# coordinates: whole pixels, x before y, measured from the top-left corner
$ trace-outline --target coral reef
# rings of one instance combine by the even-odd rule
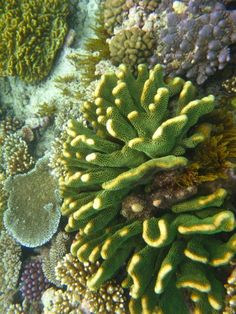
[[[38,259],[35,258],[26,262],[23,268],[23,270],[20,279],[20,290],[24,299],[26,299],[31,303],[40,301],[43,291],[47,289],[49,287],[49,283],[47,279],[45,277],[43,273],[42,266],[42,262]]]
[[[233,76],[233,77],[224,81],[222,85],[226,91],[230,94],[236,94],[236,76]]]
[[[8,292],[16,289],[17,284],[19,276],[21,265],[21,248],[19,244],[3,229],[0,234],[0,294],[6,296]]]
[[[226,298],[226,304],[223,314],[234,314],[236,311],[236,271],[235,266],[234,268],[227,280],[227,284],[225,286],[227,294],[225,300]]]
[[[59,208],[60,202],[60,198],[57,194],[57,183],[55,178],[50,173],[48,165],[48,157],[46,156],[37,162],[35,168],[26,174],[20,174],[6,180],[6,189],[10,192],[8,202],[8,207],[4,214],[4,224],[7,230],[23,245],[29,247],[35,247],[43,244],[50,240],[53,235],[57,230],[60,219],[60,213]]]
[[[146,65],[139,65],[137,79],[133,76],[126,66],[120,65],[120,72],[103,75],[96,89],[94,103],[85,102],[82,111],[92,129],[75,120],[69,120],[67,130],[68,138],[64,144],[62,163],[66,168],[66,176],[60,179],[61,192],[64,200],[61,210],[63,215],[70,216],[65,230],[69,232],[79,230],[76,240],[72,243],[71,253],[84,263],[94,263],[102,258],[102,262],[95,274],[86,279],[88,288],[92,290],[100,289],[126,264],[127,277],[122,283],[124,287],[129,289],[130,296],[129,309],[131,313],[171,313],[170,306],[176,308],[177,313],[188,313],[187,300],[188,298],[197,313],[218,313],[223,307],[224,288],[213,268],[229,263],[235,253],[235,236],[231,233],[235,226],[235,219],[232,207],[226,203],[227,191],[218,184],[213,190],[206,187],[201,191],[201,185],[186,184],[187,189],[172,189],[169,200],[161,189],[161,183],[169,185],[172,171],[188,171],[194,164],[193,156],[200,144],[214,136],[217,128],[211,116],[215,105],[213,95],[198,99],[196,89],[190,81],[186,82],[179,78],[163,78],[162,67],[158,65],[148,72]],[[121,203],[128,197],[132,196],[127,207],[135,214],[122,219]],[[235,139],[233,133],[231,153],[235,157]],[[165,174],[170,177],[164,181]],[[200,177],[201,171],[195,170]],[[171,303],[168,302],[171,294]],[[185,291],[189,292],[187,298]]]
[[[47,0],[34,0],[30,1],[24,0],[1,0],[0,5],[0,76],[18,76],[23,80],[30,83],[39,81],[46,77],[50,71],[57,52],[62,46],[67,30],[67,17],[69,12],[68,7],[68,2],[65,0],[55,0],[51,1]]]
[[[5,176],[3,172],[0,172],[0,229],[2,229],[3,223],[3,213],[6,208],[7,200],[7,194],[4,188]]]
[[[27,143],[22,139],[23,138],[15,133],[7,136],[6,137],[3,144],[2,149],[2,153],[3,165],[5,169],[6,173],[6,174],[11,176],[19,173],[23,173],[26,172],[33,167],[34,163],[34,158],[30,155]]]
[[[75,292],[71,291],[64,291],[60,289],[57,290],[53,288],[50,288],[45,291],[42,297],[42,302],[44,306],[43,313],[44,314],[82,314],[85,312],[81,310],[80,304],[80,298]]]
[[[236,19],[235,10],[229,10],[222,0],[208,0],[203,3],[196,0],[166,1],[151,1],[151,6],[142,4],[146,1],[114,1],[106,0],[104,7],[104,25],[110,35],[108,39],[109,48],[111,53],[111,58],[116,64],[123,63],[133,66],[137,66],[140,61],[140,54],[142,57],[142,62],[149,63],[151,66],[158,63],[164,64],[166,73],[173,75],[185,75],[188,79],[195,80],[199,84],[204,83],[208,77],[223,69],[231,61],[230,48],[236,41],[236,30],[235,23]],[[141,40],[141,38],[146,38],[146,40]]]
[[[56,279],[55,268],[60,260],[61,260],[68,250],[68,246],[69,236],[64,232],[60,231],[59,233],[52,238],[50,247],[43,255],[42,263],[42,267],[45,277],[50,281],[48,282],[52,283],[57,286],[60,286],[60,281]]]
[[[126,299],[123,288],[114,280],[110,280],[103,285],[95,292],[88,290],[86,282],[89,277],[95,273],[99,266],[98,262],[94,264],[88,262],[86,263],[81,263],[74,257],[70,254],[67,254],[58,264],[56,268],[56,273],[58,278],[62,284],[67,286],[67,293],[70,292],[74,294],[74,299],[81,302],[83,308],[83,303],[91,313],[103,313],[126,314]]]
[[[21,126],[21,122],[16,118],[11,116],[6,116],[5,118],[0,121],[0,142],[2,145],[4,141],[7,136],[8,135],[9,135],[16,132]]]

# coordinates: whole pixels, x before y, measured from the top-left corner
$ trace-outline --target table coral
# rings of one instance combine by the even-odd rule
[[[199,84],[204,83],[208,77],[223,69],[231,60],[230,48],[236,41],[236,31],[235,22],[236,20],[235,9],[229,10],[223,0],[211,0],[200,2],[196,0],[164,1],[156,1],[154,6],[149,11],[148,6],[142,5],[142,1],[115,1],[113,5],[109,3],[114,1],[105,1],[104,19],[105,21],[104,26],[110,34],[108,40],[110,51],[112,53],[114,46],[113,41],[122,51],[124,48],[116,36],[125,38],[124,34],[131,33],[134,28],[138,28],[139,33],[144,32],[146,38],[153,38],[149,43],[153,45],[149,52],[152,52],[152,56],[146,55],[147,49],[145,45],[136,47],[125,40],[127,46],[136,58],[137,63],[131,64],[131,66],[137,65],[139,60],[138,55],[143,54],[145,58],[145,62],[152,66],[158,63],[164,64],[166,73],[173,75],[184,75],[189,79],[194,80]],[[119,53],[116,48],[117,56],[113,59],[113,53],[111,59],[116,63],[124,63],[128,64],[126,53]]]
[[[86,284],[90,290],[97,290],[126,266],[127,276],[122,285],[129,290],[130,297],[129,308],[131,314],[160,312],[169,314],[174,307],[177,313],[189,313],[187,298],[197,313],[219,313],[223,306],[224,287],[218,276],[215,268],[229,263],[236,253],[235,236],[232,232],[235,226],[235,219],[232,207],[226,203],[228,192],[218,183],[210,188],[199,186],[188,193],[183,189],[177,193],[172,202],[168,203],[162,209],[159,194],[148,198],[150,207],[136,200],[128,204],[135,215],[130,219],[125,219],[120,215],[122,202],[128,195],[148,195],[148,188],[156,177],[167,175],[176,170],[186,172],[194,162],[193,155],[200,145],[213,136],[217,127],[210,115],[214,111],[215,101],[212,95],[201,98],[197,98],[197,91],[193,84],[177,77],[164,79],[161,65],[156,65],[150,72],[145,65],[138,65],[137,77],[133,76],[126,66],[120,65],[120,71],[103,75],[96,88],[94,103],[86,102],[81,109],[88,122],[89,128],[77,120],[69,120],[67,130],[68,137],[63,146],[62,164],[66,167],[67,174],[60,179],[61,192],[64,198],[61,210],[63,215],[69,216],[66,232],[80,231],[71,247],[71,252],[83,263],[102,261],[96,273],[88,278]],[[233,137],[233,146],[226,144],[235,159],[235,141]],[[156,185],[156,192],[160,192],[160,186]],[[188,291],[188,299],[184,290]]]
[[[57,52],[62,46],[67,30],[68,1],[64,0],[34,0],[30,1],[24,0],[0,0],[0,76],[17,76],[26,82],[33,83],[42,80],[48,75],[50,71]]]
[[[23,245],[29,247],[35,247],[43,244],[50,240],[53,235],[57,230],[60,219],[60,213],[59,208],[60,202],[60,198],[57,194],[57,183],[55,178],[50,173],[48,165],[48,160],[47,156],[38,161],[33,169],[26,174],[20,174],[8,179],[6,183],[6,187],[10,193],[8,201],[8,207],[4,214],[4,224],[8,231]]]

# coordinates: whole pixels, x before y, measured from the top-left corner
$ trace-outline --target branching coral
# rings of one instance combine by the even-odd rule
[[[19,244],[5,231],[1,231],[0,236],[0,290],[1,294],[5,295],[10,291],[15,289],[17,285],[20,270],[21,266],[21,248]]]
[[[92,263],[81,263],[74,257],[70,254],[67,254],[58,264],[56,268],[56,273],[58,278],[62,284],[67,286],[67,293],[70,292],[74,294],[74,298],[78,300],[87,307],[88,310],[93,313],[103,313],[126,314],[126,299],[123,288],[114,280],[111,280],[102,285],[96,292],[88,290],[86,282],[88,278],[96,272],[99,266],[98,262],[94,264]]]
[[[20,174],[8,179],[6,183],[6,187],[10,193],[8,201],[8,207],[4,214],[4,224],[8,231],[23,245],[30,247],[40,246],[50,240],[53,235],[57,230],[60,219],[60,212],[59,210],[60,198],[57,194],[57,183],[55,178],[49,173],[48,160],[47,156],[38,161],[34,169],[26,174]]]
[[[189,292],[189,298],[194,305],[195,313],[218,313],[223,306],[224,288],[213,268],[229,263],[235,253],[235,236],[231,233],[235,226],[235,218],[230,206],[225,203],[227,193],[225,189],[220,188],[197,195],[197,189],[189,192],[185,191],[163,209],[160,205],[160,195],[151,197],[151,211],[147,212],[143,203],[135,200],[129,204],[132,211],[140,214],[127,221],[120,214],[122,201],[128,196],[148,193],[144,188],[151,185],[155,177],[167,175],[176,170],[183,171],[193,164],[192,157],[198,146],[209,138],[214,127],[208,117],[215,107],[213,95],[196,99],[196,88],[190,83],[178,78],[164,80],[161,66],[157,65],[149,72],[146,66],[139,64],[136,79],[123,64],[118,73],[103,75],[96,89],[94,103],[86,102],[82,109],[84,115],[92,129],[75,120],[69,121],[67,130],[68,138],[64,144],[63,161],[68,174],[60,179],[61,190],[64,200],[61,213],[70,217],[66,228],[68,232],[80,230],[71,248],[71,253],[84,263],[103,260],[96,273],[87,280],[87,286],[92,290],[96,290],[113,277],[126,264],[127,277],[123,282],[123,286],[129,289],[131,298],[129,306],[130,313],[172,313],[173,307],[177,313],[188,313],[185,290]]]
[[[81,310],[80,303],[80,297],[73,292],[69,291],[64,291],[60,289],[57,290],[53,288],[49,288],[51,289],[46,290],[43,295],[42,298],[42,302],[44,306],[43,313],[44,314],[81,314],[85,313]]]
[[[31,83],[39,81],[46,77],[51,69],[56,54],[63,44],[64,38],[67,32],[67,24],[66,20],[68,13],[68,2],[65,0],[60,1],[56,0],[51,1],[47,0],[35,0],[31,1],[23,0],[0,0],[0,76],[18,76],[23,80]]]
[[[11,134],[6,137],[3,145],[2,150],[3,165],[5,169],[7,174],[12,176],[13,175],[26,172],[33,167],[34,163],[34,158],[30,155],[27,143],[20,136],[16,134]]]

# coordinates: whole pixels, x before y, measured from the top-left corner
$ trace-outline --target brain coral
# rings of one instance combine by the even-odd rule
[[[149,191],[156,179],[157,183],[175,170],[185,175],[192,165],[192,159],[198,146],[214,134],[214,124],[209,115],[214,109],[215,103],[213,95],[197,99],[196,89],[190,81],[186,82],[180,78],[164,79],[161,66],[157,65],[150,72],[144,64],[138,66],[136,79],[125,65],[120,65],[120,72],[103,75],[97,86],[94,103],[86,102],[82,109],[84,117],[92,128],[86,126],[77,120],[70,120],[67,128],[68,138],[64,144],[62,162],[66,168],[66,176],[61,177],[60,184],[63,197],[62,214],[70,217],[65,230],[69,232],[80,230],[70,250],[82,263],[103,261],[97,271],[87,281],[87,286],[92,290],[97,290],[126,266],[126,278],[121,284],[130,291],[129,309],[132,314],[145,313],[158,313],[171,314],[174,307],[177,313],[189,313],[186,300],[195,308],[195,312],[204,314],[219,313],[223,305],[224,287],[213,268],[229,263],[235,253],[235,237],[232,233],[235,226],[235,218],[230,206],[225,203],[227,191],[219,185],[201,188],[187,184],[177,198],[178,203],[169,202],[164,208],[158,194],[159,190]],[[135,197],[130,200],[129,207],[134,215],[125,219],[122,215],[125,200],[132,195],[144,197],[144,202]],[[146,204],[145,195],[152,200]],[[179,182],[173,183],[179,190]]]
[[[34,247],[39,246],[49,241],[57,229],[60,219],[60,212],[59,210],[60,198],[57,194],[57,183],[55,178],[50,174],[48,164],[48,158],[46,157],[39,160],[31,171],[26,174],[20,174],[8,179],[6,183],[6,189],[10,192],[8,202],[8,207],[4,214],[4,224],[8,231],[12,234],[14,238],[22,244],[28,247]]]
[[[132,32],[134,27],[139,29],[139,33],[144,32],[146,39],[151,38],[148,44],[152,44],[152,56],[146,55],[145,62],[151,65],[158,63],[164,64],[166,73],[173,75],[184,75],[189,79],[196,80],[198,84],[202,84],[210,76],[214,74],[218,70],[222,70],[231,60],[230,48],[236,41],[236,9],[228,10],[225,1],[219,0],[214,0],[200,1],[196,0],[164,1],[155,1],[155,5],[151,5],[152,10],[141,1],[115,1],[113,5],[107,0],[105,2],[104,19],[105,23],[104,26],[108,31],[110,35],[108,41],[112,61],[115,63],[123,63],[128,64],[126,56],[130,52],[122,53],[124,48],[118,39],[121,37],[125,38],[124,34]],[[124,40],[128,50],[130,50],[134,56],[148,51],[145,45],[140,46],[140,39],[136,47],[128,43]],[[114,43],[120,48],[121,52],[116,49],[117,53],[115,59],[112,53],[114,50]],[[130,64],[133,66],[138,64],[138,57],[136,57],[136,63]]]
[[[33,0],[29,1],[25,0],[0,0],[0,76],[18,76],[23,80],[30,83],[36,82],[46,77],[51,69],[56,54],[63,44],[64,38],[67,32],[67,24],[66,20],[68,13],[68,1],[64,0]]]

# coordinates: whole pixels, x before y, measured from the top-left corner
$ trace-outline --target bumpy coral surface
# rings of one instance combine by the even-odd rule
[[[67,296],[69,296],[71,291],[73,297],[70,299],[80,300],[82,307],[86,308],[92,313],[103,313],[126,314],[126,299],[123,288],[115,280],[111,280],[102,285],[97,291],[90,291],[87,287],[87,283],[88,278],[94,274],[97,270],[99,266],[99,263],[89,263],[91,262],[83,263],[79,262],[77,259],[70,254],[67,254],[58,264],[56,268],[56,273],[58,278],[62,284],[67,286]]]
[[[122,65],[119,72],[103,75],[96,89],[94,103],[86,102],[82,109],[84,117],[92,128],[88,127],[76,120],[69,121],[67,130],[68,138],[64,145],[62,162],[66,168],[66,176],[61,178],[61,190],[64,200],[61,213],[70,217],[66,228],[68,232],[80,230],[71,248],[71,253],[84,263],[103,260],[95,274],[89,277],[86,284],[91,290],[97,290],[126,265],[126,278],[122,283],[123,287],[127,288],[131,297],[129,307],[130,313],[162,313],[171,314],[174,307],[176,313],[190,313],[186,302],[187,298],[198,314],[217,313],[223,308],[224,287],[213,268],[229,263],[235,253],[235,237],[232,233],[235,226],[235,218],[230,206],[225,203],[228,192],[218,184],[211,189],[205,188],[201,190],[189,184],[190,190],[176,191],[176,198],[162,206],[163,194],[154,194],[160,190],[156,183],[156,191],[152,191],[155,177],[167,175],[176,170],[187,172],[194,163],[192,159],[196,148],[214,135],[215,128],[209,115],[214,109],[215,103],[212,95],[198,99],[196,95],[196,88],[190,83],[178,78],[164,80],[161,66],[157,65],[150,73],[145,65],[139,65],[136,79],[126,67]],[[121,205],[124,200],[131,195],[135,196],[130,199],[127,206],[134,215],[122,217]],[[149,193],[148,199],[141,198]]]
[[[23,80],[30,83],[39,81],[47,76],[51,68],[57,52],[62,45],[67,31],[67,25],[66,20],[68,13],[68,2],[65,0],[34,0],[30,1],[24,0],[0,0],[0,76],[18,76]]]
[[[55,288],[50,288],[45,291],[42,297],[42,302],[44,307],[43,310],[43,314],[81,314],[85,313],[81,310],[80,303],[80,298],[75,292],[69,291],[64,291],[61,289],[56,290]]]
[[[24,266],[23,271],[21,275],[20,282],[20,288],[23,298],[24,298],[30,301],[31,303],[35,301],[39,302],[41,298],[41,296],[44,290],[46,290],[49,286],[48,280],[45,277],[42,270],[42,264],[40,260],[34,259],[36,260],[31,260],[27,262]]]
[[[64,232],[60,232],[55,236],[54,236],[51,242],[50,248],[43,254],[42,264],[42,268],[45,276],[49,281],[50,282],[57,286],[61,286],[60,282],[56,278],[55,272],[55,268],[59,262],[67,252],[68,250],[67,245],[69,238],[68,234]]]
[[[6,189],[10,192],[8,202],[8,207],[4,214],[4,224],[8,231],[23,245],[30,247],[40,246],[50,240],[53,235],[57,230],[60,219],[60,212],[59,210],[60,198],[57,194],[57,183],[55,178],[50,173],[48,165],[48,158],[44,157],[38,161],[34,169],[26,174],[20,174],[8,179],[6,185]]]
[[[228,278],[227,277],[227,282],[225,286],[226,288],[227,293],[226,300],[226,305],[223,314],[234,314],[236,311],[236,269],[234,268],[232,272]]]
[[[7,175],[13,175],[26,172],[33,167],[34,163],[34,158],[30,155],[28,146],[26,142],[19,135],[15,134],[11,134],[7,136],[6,137],[4,143],[2,147],[2,153],[3,165],[6,171]]]
[[[104,25],[110,35],[108,42],[113,62],[130,64],[127,60],[133,59],[132,66],[137,65],[139,60],[138,56],[142,55],[144,61],[152,65],[157,63],[161,63],[165,65],[167,74],[178,75],[184,75],[190,79],[196,80],[198,84],[202,84],[208,77],[214,74],[217,70],[221,70],[231,61],[230,46],[236,42],[236,29],[235,25],[236,19],[235,9],[228,10],[225,1],[217,0],[209,0],[202,2],[197,0],[163,1],[156,1],[155,5],[150,4],[151,9],[142,1],[111,1],[107,0],[105,3],[104,18],[105,22]],[[143,34],[135,44],[133,28],[138,29],[135,33]],[[120,42],[122,37],[124,47]],[[146,38],[145,43],[141,38]],[[146,49],[149,44],[151,49]],[[123,51],[125,46],[128,51]],[[115,51],[118,53],[113,57]],[[126,34],[133,34],[127,37]],[[155,53],[152,52],[154,47]],[[153,54],[150,58],[151,51]]]
[[[3,230],[0,234],[0,289],[1,295],[7,294],[10,291],[15,289],[17,285],[19,275],[21,267],[21,247],[7,232]]]

